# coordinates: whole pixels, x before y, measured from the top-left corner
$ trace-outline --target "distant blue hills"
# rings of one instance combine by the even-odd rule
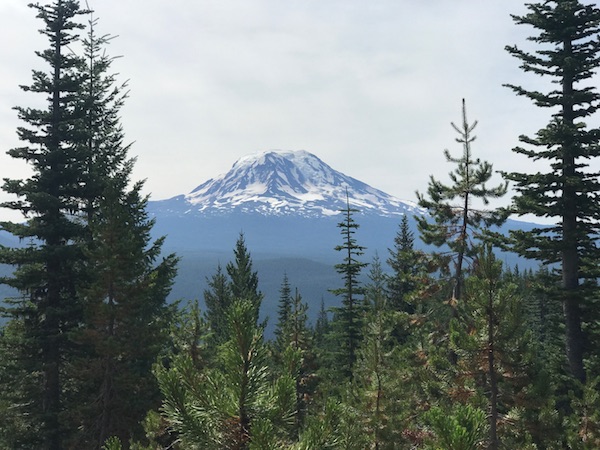
[[[355,235],[358,244],[367,248],[362,261],[369,263],[377,253],[383,264],[387,260],[403,215],[407,215],[417,248],[424,248],[418,238],[414,216],[426,214],[415,203],[398,199],[333,169],[314,155],[305,151],[269,151],[241,158],[234,164],[229,172],[203,183],[189,193],[164,200],[148,202],[148,211],[157,220],[152,234],[166,237],[164,251],[178,253],[182,259],[178,275],[171,295],[173,299],[202,299],[207,277],[213,274],[218,264],[224,267],[233,257],[233,247],[242,232],[260,279],[260,288],[265,294],[262,312],[274,321],[279,289],[285,273],[293,286],[298,287],[314,319],[322,300],[330,307],[339,301],[327,291],[339,287],[342,281],[332,266],[343,259],[333,248],[343,242],[337,225],[342,219],[339,211],[345,208],[347,202],[357,211],[353,217],[360,226]],[[520,268],[537,267],[537,262],[520,259],[515,254],[498,255],[510,268],[518,264]],[[505,234],[510,229],[532,229],[536,224],[510,220],[499,230]]]
[[[208,277],[212,276],[219,264],[224,268],[233,258],[233,248],[242,232],[259,276],[259,287],[265,295],[262,314],[271,318],[269,331],[275,323],[279,291],[284,275],[288,276],[291,285],[298,288],[303,298],[309,305],[309,315],[313,321],[323,300],[327,308],[340,303],[329,291],[342,286],[342,280],[333,267],[341,261],[343,256],[333,248],[343,242],[337,224],[343,219],[340,212],[348,204],[356,211],[352,217],[359,226],[355,235],[358,244],[366,248],[362,262],[370,263],[376,253],[384,265],[404,214],[408,217],[409,225],[414,234],[416,247],[427,250],[418,239],[415,216],[426,214],[413,202],[401,200],[335,170],[311,153],[304,151],[268,151],[244,157],[234,163],[230,171],[205,182],[187,194],[148,203],[148,212],[156,221],[152,233],[154,238],[165,236],[164,253],[177,253],[181,259],[177,276],[169,300],[174,301],[202,300]],[[523,269],[537,266],[537,262],[524,260],[511,253],[500,253],[499,257],[509,268],[517,265]],[[528,230],[538,226],[532,223],[510,220],[499,230],[506,234],[511,228]],[[0,230],[0,245],[11,247],[28,244]],[[6,285],[0,285],[0,298],[15,295]],[[9,273],[12,268],[4,265],[0,272]],[[363,281],[367,281],[368,267],[363,273]]]

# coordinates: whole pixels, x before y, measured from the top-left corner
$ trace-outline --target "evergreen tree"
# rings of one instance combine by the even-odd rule
[[[215,274],[207,281],[209,288],[203,292],[206,307],[205,318],[211,331],[208,343],[213,350],[231,338],[227,333],[226,317],[231,306],[236,300],[245,299],[254,304],[256,321],[258,320],[260,307],[264,295],[258,289],[258,274],[253,269],[251,256],[245,244],[244,236],[241,232],[234,248],[234,260],[226,265],[226,274],[219,263]]]
[[[85,200],[82,205],[84,220],[90,223],[100,206],[105,191],[114,179],[129,177],[134,161],[127,156],[131,145],[124,143],[125,138],[123,128],[120,122],[120,111],[127,97],[127,82],[118,84],[116,74],[110,72],[114,58],[107,53],[107,47],[114,37],[107,35],[98,35],[96,29],[98,22],[90,11],[86,36],[82,39],[83,53],[80,70],[82,81],[78,99],[78,108],[82,133],[82,144],[87,156],[82,170],[86,179],[85,188]]]
[[[289,320],[292,310],[292,302],[291,289],[288,277],[286,272],[283,278],[282,284],[279,291],[280,295],[278,305],[278,319],[275,330],[275,347],[278,352],[282,352],[289,342],[288,338],[289,330]]]
[[[287,321],[288,323],[288,340],[291,345],[296,348],[307,348],[309,344],[309,337],[307,323],[307,317],[308,305],[303,299],[297,287],[291,300],[290,313]]]
[[[364,308],[357,297],[364,294],[364,289],[361,285],[359,278],[361,270],[368,265],[357,259],[364,253],[365,247],[358,245],[354,235],[359,225],[354,221],[353,214],[359,210],[351,208],[347,197],[347,207],[342,211],[344,220],[338,224],[342,237],[343,243],[335,247],[336,251],[343,252],[343,262],[335,265],[335,269],[343,277],[344,287],[330,290],[332,293],[342,298],[342,306],[335,309],[333,330],[339,340],[340,356],[340,367],[344,376],[348,379],[352,379],[352,371],[356,358],[357,352],[362,336],[362,319],[364,312]]]
[[[534,340],[538,345],[540,356],[546,366],[556,373],[562,372],[567,363],[564,353],[564,339],[563,314],[560,299],[560,278],[555,271],[550,271],[547,266],[542,266],[535,272],[529,272],[521,278],[523,284],[520,288],[520,294],[523,298],[525,315]]]
[[[324,298],[321,299],[321,304],[317,318],[314,327],[314,340],[316,347],[320,347],[324,343],[326,335],[329,333],[331,324],[328,315],[327,311],[325,307]]]
[[[230,279],[230,287],[232,298],[236,300],[244,299],[250,301],[254,307],[256,319],[259,317],[259,312],[263,297],[263,295],[258,288],[258,277],[257,272],[253,271],[253,265],[251,256],[246,246],[243,233],[240,233],[234,250],[235,260],[227,264],[226,269]]]
[[[294,426],[290,429],[292,441],[297,438],[305,417],[310,399],[314,394],[316,387],[315,368],[315,358],[311,336],[307,324],[307,316],[308,306],[303,300],[297,288],[296,288],[289,307],[289,313],[282,329],[284,331],[280,345],[285,345],[280,355],[283,367],[283,374],[290,377],[294,380],[296,401],[294,413]]]
[[[289,448],[296,450],[329,449],[362,450],[369,448],[369,441],[364,432],[359,414],[354,408],[333,397],[328,397],[324,403],[322,410],[307,418],[307,423],[302,432],[298,443]]]
[[[70,389],[72,399],[65,415],[77,430],[69,441],[69,446],[99,449],[108,436],[115,435],[127,442],[131,436],[142,436],[141,421],[149,408],[157,406],[158,389],[151,371],[151,366],[167,341],[169,308],[164,304],[175,273],[176,258],[171,254],[159,262],[163,238],[151,243],[150,232],[154,223],[145,212],[147,201],[141,194],[143,183],[139,182],[130,187],[130,177],[134,161],[126,157],[130,146],[125,144],[119,113],[125,99],[124,85],[116,85],[116,77],[109,72],[113,60],[104,49],[111,39],[108,35],[99,36],[96,32],[97,19],[90,17],[87,36],[83,41],[85,63],[80,70],[85,74],[79,100],[83,121],[84,147],[88,156],[84,174],[86,178],[86,200],[83,204],[83,220],[86,224],[87,236],[83,239],[85,260],[78,290],[84,313],[81,327],[73,333],[72,338],[82,349],[76,360],[70,364],[75,387]]]
[[[82,26],[75,21],[82,12],[76,0],[57,0],[46,6],[31,4],[44,24],[41,33],[49,39],[49,49],[36,53],[48,67],[48,71],[34,70],[32,85],[22,87],[24,91],[38,94],[49,102],[44,109],[16,107],[19,117],[26,125],[18,128],[18,136],[25,146],[9,150],[8,154],[29,164],[34,173],[27,179],[5,179],[3,190],[16,196],[16,200],[2,203],[3,207],[22,212],[27,220],[23,223],[1,222],[0,227],[30,244],[26,247],[0,249],[0,262],[17,266],[13,276],[4,278],[3,282],[17,289],[23,295],[11,300],[7,314],[19,323],[21,338],[12,350],[19,355],[19,369],[3,388],[5,392],[18,392],[24,396],[10,407],[6,414],[18,414],[26,424],[26,432],[31,440],[20,448],[30,448],[56,450],[63,448],[65,425],[62,421],[64,381],[64,362],[71,349],[69,338],[71,330],[78,326],[81,316],[81,306],[75,292],[82,252],[79,242],[85,231],[85,225],[75,219],[87,194],[82,186],[86,185],[85,166],[88,160],[87,149],[81,145],[82,133],[78,100],[83,77],[78,69],[83,61],[68,49],[78,40],[77,32]],[[21,442],[27,441],[27,436],[20,436]]]
[[[434,270],[431,259],[422,251],[414,249],[414,233],[410,230],[407,216],[405,214],[402,219],[397,233],[394,239],[394,247],[388,250],[389,255],[387,263],[391,271],[387,278],[386,292],[389,298],[388,307],[393,310],[405,312],[411,314],[415,312],[414,298],[429,284],[429,274]]]
[[[387,306],[388,299],[385,292],[386,279],[377,254],[370,265],[369,281],[365,288],[368,305],[364,330],[364,338],[359,351],[354,380],[356,407],[363,419],[364,430],[371,444],[369,448],[380,449],[392,448],[400,442],[400,426],[398,422],[399,413],[398,408],[401,402],[401,391],[406,388],[399,383],[400,370],[395,366],[397,350],[397,343],[392,333],[396,313]]]
[[[34,389],[39,378],[35,372],[28,372],[28,367],[35,369],[34,362],[22,360],[22,354],[19,350],[24,346],[25,326],[24,320],[13,318],[0,329],[0,384],[1,388],[0,393],[0,448],[36,449],[39,445],[39,438],[40,424],[31,420],[31,418],[23,413],[28,402],[34,402],[39,400],[30,396],[38,394]]]
[[[220,347],[217,366],[198,371],[187,354],[173,358],[171,368],[158,368],[157,375],[164,398],[162,411],[170,426],[178,435],[182,448],[189,449],[219,448],[241,450],[257,448],[271,449],[282,448],[289,444],[289,430],[293,423],[295,403],[293,381],[289,376],[283,376],[274,382],[270,381],[270,371],[267,365],[267,348],[262,336],[262,327],[256,323],[254,303],[248,301],[238,300],[233,303],[227,312],[226,322],[230,339]]]
[[[493,211],[475,208],[472,203],[478,199],[486,206],[490,200],[503,196],[507,190],[507,184],[501,184],[494,188],[485,187],[493,174],[492,165],[472,156],[471,145],[476,138],[473,134],[477,121],[470,124],[467,119],[465,102],[463,98],[462,109],[462,122],[460,126],[450,123],[459,136],[456,141],[463,145],[463,154],[457,158],[452,157],[448,150],[443,151],[447,161],[456,164],[457,168],[449,174],[453,185],[445,185],[431,176],[427,192],[428,198],[417,192],[419,205],[428,211],[434,222],[430,222],[427,217],[416,217],[422,240],[427,244],[432,244],[438,247],[448,245],[454,266],[453,275],[453,298],[460,300],[465,266],[465,258],[472,258],[476,253],[476,239],[481,237],[481,228],[501,224],[507,216],[500,211]],[[457,204],[453,203],[457,199]]]
[[[231,289],[226,275],[222,270],[222,266],[218,264],[216,272],[207,282],[209,289],[204,290],[204,297],[206,309],[205,314],[205,318],[210,329],[211,333],[209,341],[212,347],[215,348],[219,345],[225,342],[228,338],[226,334],[225,315],[232,301]]]
[[[190,357],[195,367],[200,370],[207,365],[208,354],[210,350],[208,344],[210,333],[210,329],[207,323],[204,319],[199,304],[199,300],[189,302],[187,306],[176,315],[172,329],[172,333],[173,352],[177,354],[184,353]]]
[[[415,290],[417,282],[415,278],[419,270],[419,264],[423,259],[414,249],[414,234],[409,228],[408,219],[405,213],[402,218],[398,231],[394,239],[394,249],[388,249],[389,255],[387,262],[392,271],[387,283],[390,307],[395,310],[402,311],[411,312],[412,309],[407,302],[407,296]]]
[[[74,339],[86,348],[87,352],[73,364],[75,370],[74,377],[81,386],[75,394],[68,416],[78,425],[78,431],[72,441],[72,447],[98,449],[109,436],[117,436],[127,443],[131,437],[143,437],[143,431],[140,424],[148,410],[158,406],[158,387],[152,374],[152,366],[160,352],[165,349],[169,330],[169,308],[165,302],[175,274],[176,259],[174,255],[167,256],[158,264],[163,240],[151,242],[150,231],[154,222],[149,219],[145,210],[147,200],[140,195],[142,183],[136,183],[131,191],[126,190],[127,180],[121,180],[123,185],[115,180],[114,187],[105,190],[104,197],[90,225],[93,245],[88,254],[88,263],[94,276],[90,284],[81,290],[85,305],[85,319],[82,329],[74,333]]]
[[[562,296],[566,334],[566,353],[572,376],[581,382],[585,380],[584,360],[586,345],[582,324],[582,306],[586,300],[586,294],[579,280],[598,278],[597,262],[600,255],[596,242],[599,230],[600,211],[598,174],[590,170],[590,160],[600,155],[598,143],[600,132],[598,128],[588,129],[582,120],[596,112],[600,104],[600,95],[588,84],[600,64],[599,53],[600,10],[594,5],[585,5],[576,0],[555,0],[527,5],[529,12],[523,16],[513,16],[515,23],[533,26],[538,34],[528,39],[540,45],[540,49],[531,54],[514,46],[506,46],[507,51],[521,61],[524,71],[551,78],[559,87],[546,93],[513,85],[508,85],[516,94],[525,96],[533,101],[536,106],[555,109],[551,121],[533,137],[521,136],[520,141],[534,148],[515,147],[513,151],[549,165],[549,169],[544,172],[531,173],[513,172],[504,174],[507,179],[514,182],[517,193],[513,200],[513,212],[559,219],[557,225],[525,231],[513,231],[514,250],[522,255],[535,258],[546,264],[561,262]]]
[[[316,361],[316,373],[317,371],[316,382],[321,383],[329,378],[329,373],[331,368],[335,367],[335,359],[334,355],[337,351],[337,345],[333,338],[332,321],[329,317],[329,315],[324,303],[324,299],[322,298],[318,315],[312,331],[312,337],[313,349]],[[321,387],[318,391],[319,397],[323,388]]]
[[[430,409],[426,414],[426,419],[429,426],[433,432],[433,436],[426,440],[431,441],[431,448],[449,450],[468,450],[481,448],[480,444],[485,435],[485,412],[478,408],[458,403],[452,406],[451,411],[436,406]]]
[[[502,442],[500,430],[501,418],[511,414],[512,409],[527,405],[531,413],[539,413],[546,396],[542,392],[549,393],[547,372],[536,364],[536,351],[524,312],[523,299],[519,296],[516,284],[507,282],[502,276],[502,264],[493,255],[491,245],[479,251],[473,274],[466,281],[465,300],[459,307],[459,316],[452,322],[451,337],[455,350],[461,357],[459,361],[460,380],[466,383],[463,392],[478,391],[486,398],[489,422],[488,449],[523,447],[528,438],[527,431],[519,428],[516,423],[503,433],[510,442]],[[535,386],[535,382],[541,382],[542,386]],[[518,441],[518,437],[525,440]]]

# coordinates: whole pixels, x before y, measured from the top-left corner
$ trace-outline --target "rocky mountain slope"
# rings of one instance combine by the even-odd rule
[[[347,198],[351,207],[359,210],[360,214],[390,217],[402,215],[406,212],[413,214],[419,210],[414,203],[397,199],[360,181],[336,171],[313,154],[305,151],[268,151],[243,157],[233,164],[229,172],[207,181],[194,189],[190,193],[169,199],[151,203],[151,209],[158,215],[185,215],[190,216],[229,215],[235,213],[258,214],[266,216],[288,216],[317,218],[339,215],[339,210],[345,208]]]

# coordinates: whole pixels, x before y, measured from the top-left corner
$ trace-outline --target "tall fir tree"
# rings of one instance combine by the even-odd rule
[[[417,192],[419,205],[428,210],[434,222],[429,221],[428,216],[416,217],[422,240],[427,244],[432,244],[437,247],[447,245],[450,250],[450,256],[453,262],[453,298],[460,299],[462,289],[466,258],[472,258],[476,255],[477,240],[481,235],[481,228],[501,224],[507,216],[500,210],[479,209],[472,204],[479,200],[485,208],[491,199],[502,197],[507,192],[507,184],[503,183],[490,189],[486,185],[493,175],[492,164],[473,157],[471,146],[476,137],[472,134],[478,122],[469,123],[467,119],[466,106],[463,98],[462,107],[462,121],[461,125],[450,124],[459,135],[455,140],[463,146],[463,153],[459,158],[452,157],[448,150],[443,151],[447,161],[457,165],[456,169],[449,174],[453,185],[446,185],[431,176],[426,196]]]
[[[566,353],[571,373],[575,379],[584,382],[586,377],[584,366],[586,341],[582,325],[582,308],[587,295],[580,280],[597,278],[600,252],[596,242],[600,226],[600,185],[597,173],[590,168],[590,161],[600,155],[600,128],[588,128],[582,120],[596,112],[600,104],[600,96],[589,83],[600,64],[599,54],[600,10],[593,4],[586,5],[576,0],[555,0],[527,5],[529,12],[522,16],[512,16],[516,24],[533,26],[537,34],[528,39],[539,45],[539,49],[531,53],[514,46],[506,46],[507,51],[519,60],[524,71],[551,78],[560,88],[542,92],[508,84],[515,93],[531,99],[536,106],[553,109],[552,118],[547,126],[537,132],[535,137],[520,136],[520,141],[534,148],[517,147],[512,150],[535,161],[548,163],[549,168],[544,172],[531,173],[513,172],[504,174],[506,178],[514,183],[517,193],[513,200],[513,210],[518,214],[528,214],[557,219],[558,225],[513,233],[514,249],[522,255],[538,259],[544,263],[560,263],[562,278],[562,298],[566,336]]]
[[[8,154],[29,164],[34,173],[27,179],[4,179],[3,191],[16,196],[17,200],[4,202],[3,207],[18,211],[26,218],[26,222],[1,222],[0,227],[30,244],[26,247],[0,249],[0,262],[16,266],[13,276],[6,277],[1,281],[19,290],[21,296],[11,300],[7,313],[12,319],[20,322],[22,337],[14,349],[22,367],[2,390],[24,396],[10,409],[28,423],[26,429],[31,441],[21,447],[55,450],[63,448],[65,425],[61,419],[63,411],[63,395],[66,385],[64,378],[64,361],[71,350],[70,331],[79,325],[82,311],[75,287],[82,254],[80,240],[85,233],[85,225],[75,218],[80,213],[87,194],[82,186],[86,186],[85,167],[88,160],[87,149],[82,144],[81,112],[78,107],[80,87],[85,78],[78,69],[83,61],[69,49],[78,39],[77,31],[83,27],[76,20],[83,12],[76,0],[56,0],[48,5],[31,4],[44,24],[41,33],[48,38],[50,48],[36,53],[47,66],[48,70],[33,70],[33,84],[21,87],[24,91],[38,94],[49,101],[45,109],[16,107],[19,117],[26,125],[17,128],[18,136],[25,146],[9,150]],[[27,436],[19,436],[24,442]]]
[[[97,20],[90,16],[87,36],[83,41],[85,64],[82,69],[87,75],[81,89],[80,98],[88,160],[85,174],[87,178],[87,196],[82,215],[88,232],[84,240],[84,269],[78,288],[84,313],[81,327],[73,333],[73,339],[83,350],[71,367],[76,387],[71,389],[75,397],[66,415],[76,428],[70,446],[99,449],[108,436],[115,435],[127,441],[130,437],[143,435],[140,423],[148,409],[157,405],[158,388],[151,372],[151,366],[167,341],[169,309],[165,303],[175,272],[176,258],[171,254],[158,263],[164,238],[151,242],[150,232],[154,223],[145,212],[147,200],[141,193],[143,183],[137,182],[130,189],[133,160],[126,157],[130,146],[125,144],[119,113],[125,99],[124,85],[117,85],[115,76],[109,73],[113,59],[105,51],[111,39],[108,35],[99,36],[96,31]]]
[[[117,436],[125,442],[144,435],[141,422],[148,410],[159,407],[159,392],[151,369],[158,355],[166,348],[169,337],[169,319],[171,312],[166,300],[175,274],[177,260],[174,254],[161,258],[162,238],[152,242],[150,234],[154,221],[149,218],[145,209],[147,201],[141,194],[142,183],[136,183],[131,190],[115,181],[116,186],[104,191],[105,199],[100,203],[98,212],[90,225],[93,245],[88,254],[88,263],[94,274],[90,284],[81,291],[86,306],[83,328],[74,333],[75,339],[88,351],[72,364],[76,370],[73,376],[80,387],[69,413],[72,421],[79,425],[71,446],[78,448],[100,449],[107,437]]]
[[[290,322],[289,321],[292,311],[292,301],[291,288],[287,274],[285,272],[279,292],[280,294],[278,305],[278,318],[275,330],[275,347],[277,351],[281,353],[289,343],[289,338],[288,340]]]
[[[332,324],[334,333],[339,342],[340,369],[346,378],[351,379],[353,367],[357,356],[357,352],[362,336],[362,321],[364,313],[364,306],[358,297],[364,294],[364,288],[361,284],[359,277],[362,269],[369,264],[359,261],[360,256],[364,253],[365,247],[358,245],[355,234],[360,225],[354,221],[353,214],[359,211],[351,207],[347,193],[347,207],[342,211],[344,220],[338,223],[342,240],[342,244],[336,246],[335,250],[343,254],[343,262],[335,265],[335,270],[343,277],[344,287],[330,290],[334,294],[341,297],[342,305],[335,309],[334,319]]]
[[[97,30],[98,21],[90,11],[86,35],[82,40],[83,54],[80,70],[83,75],[78,100],[78,107],[82,132],[82,145],[86,152],[87,157],[83,172],[86,177],[85,192],[85,200],[82,206],[84,220],[91,222],[103,198],[104,192],[113,179],[128,177],[134,161],[127,157],[131,144],[125,144],[125,135],[121,123],[120,112],[128,95],[128,82],[119,83],[116,74],[110,72],[112,64],[116,58],[107,54],[107,47],[114,37],[107,35],[98,35]]]

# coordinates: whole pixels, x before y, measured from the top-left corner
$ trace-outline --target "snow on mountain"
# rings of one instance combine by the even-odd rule
[[[333,169],[314,155],[306,151],[267,151],[240,158],[227,173],[205,182],[188,194],[161,201],[153,202],[153,210],[190,215],[222,214],[230,212],[257,213],[268,216],[300,215],[308,217],[331,216],[339,214],[340,209],[346,208],[346,192],[351,207],[359,210],[360,214],[371,214],[383,216],[396,216],[408,212],[412,214],[422,212],[413,202],[402,201],[351,177],[345,175]]]

